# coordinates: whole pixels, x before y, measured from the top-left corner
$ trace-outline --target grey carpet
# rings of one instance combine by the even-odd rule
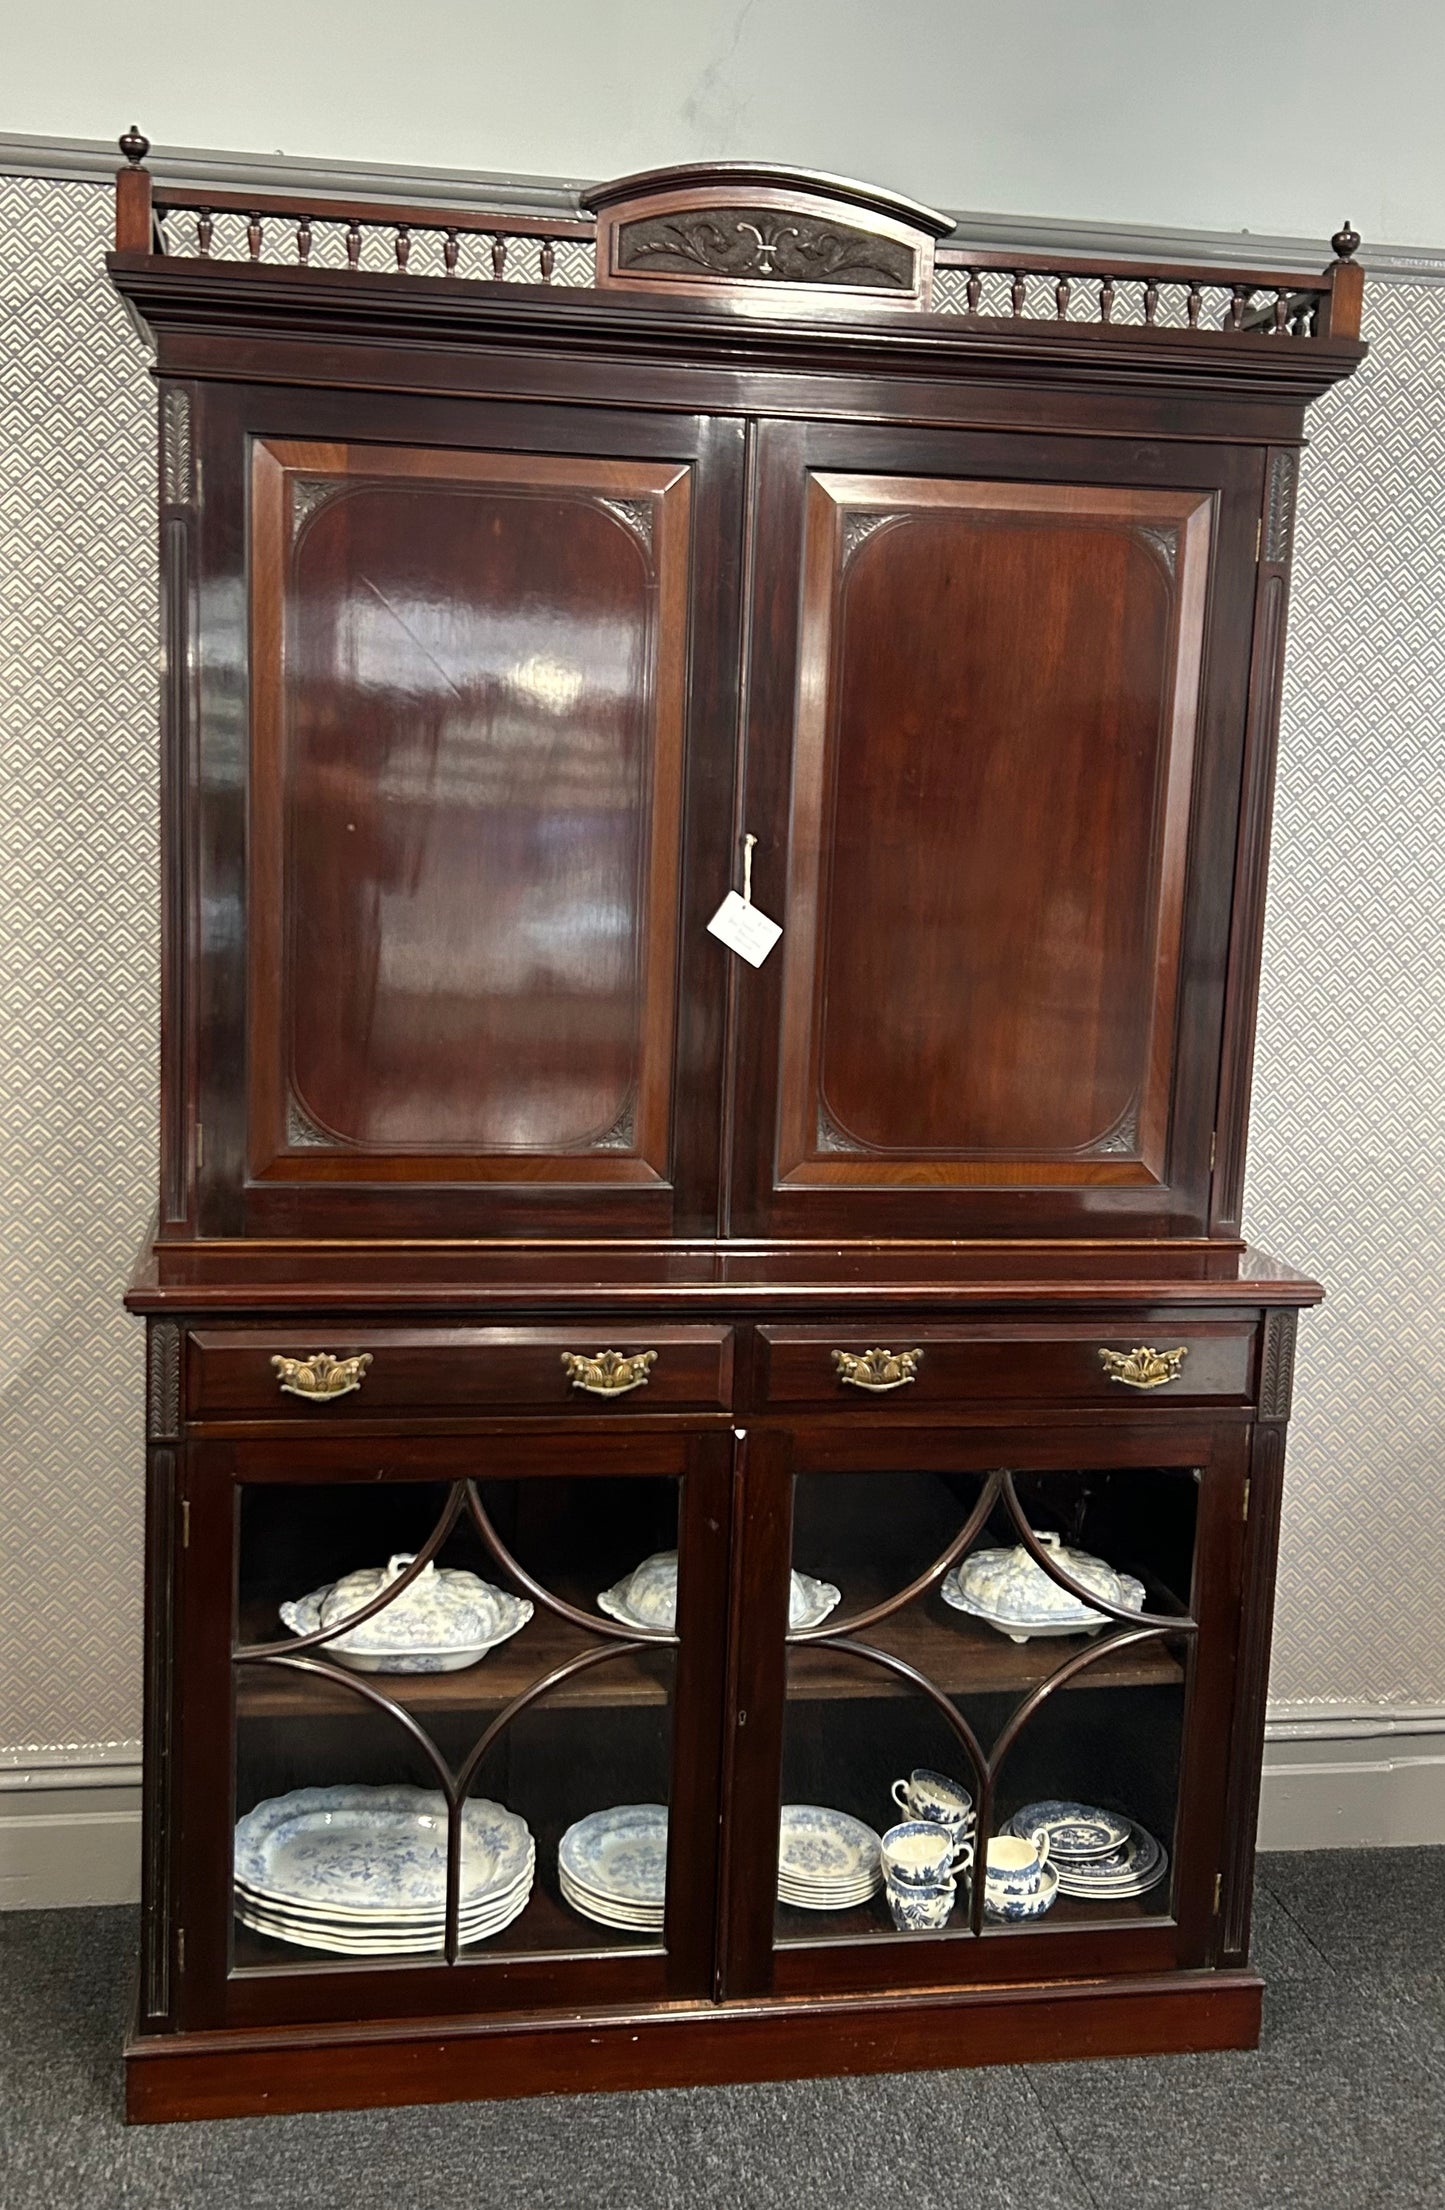
[[[1270,1982],[1261,2052],[965,2072],[126,2129],[121,2123],[119,2051],[135,1930],[129,1910],[0,1915],[0,2206],[18,2210],[421,2210],[445,2202],[502,2210],[1074,2210],[1408,2210],[1445,2205],[1445,1849],[1272,1856],[1261,1861],[1255,1953]]]

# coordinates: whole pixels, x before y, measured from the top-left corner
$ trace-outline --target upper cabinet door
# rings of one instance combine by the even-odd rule
[[[1245,714],[1260,457],[1215,448],[767,424],[760,439],[745,824],[757,837],[755,899],[785,925],[781,945],[763,970],[738,976],[743,1083],[732,1217],[733,1233],[911,1236],[1204,1233],[1229,917],[1216,886],[1230,881]]]
[[[688,914],[689,885],[706,855],[700,896],[726,867],[727,801],[696,813],[702,850],[689,853],[683,801],[689,752],[730,762],[742,432],[731,425],[472,408],[460,443],[417,420],[370,424],[356,401],[346,437],[254,434],[249,465],[250,744],[246,828],[246,1106],[242,1174],[246,1231],[447,1235],[508,1232],[664,1234],[715,1222],[720,1013],[693,973],[707,916]]]

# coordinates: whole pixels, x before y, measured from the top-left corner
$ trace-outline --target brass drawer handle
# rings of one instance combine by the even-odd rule
[[[610,1349],[591,1356],[570,1352],[561,1353],[563,1367],[574,1388],[586,1392],[611,1397],[623,1394],[647,1384],[650,1370],[659,1355],[654,1349],[626,1355]]]
[[[1109,1379],[1136,1389],[1152,1389],[1162,1387],[1179,1378],[1181,1362],[1188,1354],[1188,1345],[1162,1352],[1152,1347],[1139,1346],[1125,1354],[1101,1348],[1099,1357]]]
[[[310,1401],[330,1401],[360,1389],[365,1374],[372,1362],[372,1354],[365,1353],[341,1359],[319,1351],[302,1360],[273,1356],[270,1362],[277,1376],[280,1391]]]
[[[918,1349],[897,1353],[886,1349],[872,1348],[859,1355],[836,1349],[831,1354],[841,1382],[875,1393],[888,1391],[916,1381],[923,1353]]]

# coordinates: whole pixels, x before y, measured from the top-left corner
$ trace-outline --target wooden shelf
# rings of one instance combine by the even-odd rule
[[[1046,1638],[1019,1644],[945,1606],[935,1592],[859,1635],[859,1639],[909,1664],[949,1696],[1021,1695],[1031,1690],[1085,1648],[1086,1637]],[[429,1675],[359,1674],[352,1676],[413,1712],[497,1710],[553,1669],[599,1644],[587,1631],[539,1610],[520,1634],[465,1671]],[[668,1701],[671,1658],[666,1645],[652,1652],[619,1654],[562,1683],[541,1700],[547,1710],[662,1705]],[[240,1718],[365,1714],[365,1698],[331,1680],[259,1663],[238,1667],[237,1711]],[[789,1659],[789,1695],[793,1701],[898,1698],[919,1692],[886,1667],[820,1646],[794,1645]],[[1177,1648],[1155,1641],[1102,1653],[1077,1679],[1077,1686],[1093,1689],[1171,1685],[1183,1681],[1183,1666]],[[242,1607],[244,1640],[258,1643],[275,1634],[274,1609],[263,1600]],[[863,1609],[862,1596],[850,1608]]]

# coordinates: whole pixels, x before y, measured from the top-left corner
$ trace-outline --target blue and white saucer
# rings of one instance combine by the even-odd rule
[[[1134,1828],[1130,1819],[1104,1809],[1068,1799],[1044,1799],[1025,1806],[1004,1823],[999,1832],[1006,1835],[1029,1836],[1042,1827],[1048,1835],[1050,1860],[1061,1864],[1105,1857],[1125,1847]]]

